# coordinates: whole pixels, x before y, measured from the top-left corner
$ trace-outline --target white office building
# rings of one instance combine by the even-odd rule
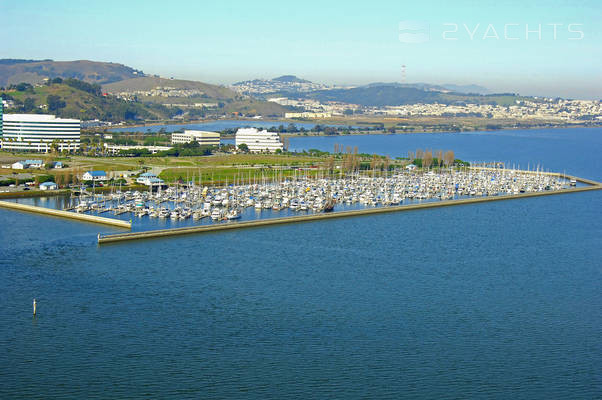
[[[240,128],[236,133],[235,143],[238,148],[242,143],[246,144],[250,152],[268,152],[272,153],[278,150],[283,150],[283,144],[278,133],[265,130],[260,131],[255,128]]]
[[[197,141],[201,146],[220,146],[220,133],[216,132],[193,130],[186,130],[182,133],[172,133],[171,140],[172,144],[180,144],[189,143],[193,141]]]
[[[12,151],[28,151],[47,152],[51,151],[53,142],[55,142],[59,151],[77,151],[80,147],[80,120],[76,119],[68,119],[58,118],[53,115],[31,114],[2,114],[2,141],[1,145],[2,149]]]

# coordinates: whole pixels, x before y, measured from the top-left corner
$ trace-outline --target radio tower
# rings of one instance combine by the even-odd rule
[[[402,65],[401,78],[401,82],[402,84],[406,84],[406,65]]]

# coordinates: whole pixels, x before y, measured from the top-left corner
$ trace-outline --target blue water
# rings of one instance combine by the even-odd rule
[[[281,124],[286,127],[291,123],[286,121],[272,121],[250,120],[221,120],[217,121],[189,124],[177,124],[157,125],[138,127],[117,128],[109,129],[108,132],[157,132],[162,129],[168,132],[187,129],[198,130],[221,131],[227,129],[235,129],[244,127],[266,128],[277,127]],[[313,128],[316,124],[299,122],[294,122],[298,129],[302,127],[308,130]],[[323,126],[336,126],[327,124],[319,124]]]
[[[541,169],[569,173],[594,179],[602,178],[602,159],[594,156],[602,153],[602,128],[567,128],[563,129],[518,130],[479,132],[407,134],[401,135],[346,135],[323,137],[307,136],[290,139],[290,151],[301,151],[305,149],[314,148],[319,150],[333,152],[335,144],[353,148],[357,146],[360,153],[381,154],[393,157],[407,157],[409,150],[415,153],[416,149],[447,150],[453,150],[456,157],[468,161],[484,162],[497,161],[505,162],[507,166],[535,169],[539,165]]]
[[[396,398],[453,399],[459,398],[590,399],[602,397],[602,246],[601,195],[600,191],[427,210],[128,243],[97,247],[95,234],[117,229],[0,209],[0,398],[318,398]],[[601,129],[540,131],[522,139],[513,132],[491,136],[463,135],[450,142],[458,156],[519,160],[530,151],[551,169],[560,164],[569,173],[600,179]],[[436,147],[436,135],[374,137],[357,145],[367,147],[371,140],[382,141],[380,152],[406,152],[405,146]],[[329,146],[331,138],[308,138],[308,147]],[[38,300],[38,316],[31,316],[31,300]]]

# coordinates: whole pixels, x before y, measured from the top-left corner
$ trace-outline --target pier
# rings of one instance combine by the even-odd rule
[[[114,226],[129,229],[131,229],[131,223],[132,222],[86,214],[54,209],[23,204],[14,202],[0,201],[0,207],[5,208],[29,212],[48,215],[65,218],[101,224]]]
[[[316,221],[322,220],[397,212],[481,203],[544,196],[575,193],[602,189],[602,184],[597,182],[580,178],[565,176],[590,185],[553,191],[547,191],[505,195],[437,201],[415,204],[362,209],[358,210],[344,211],[278,218],[273,218],[242,222],[232,222],[220,224],[146,231],[120,234],[98,235],[98,243],[103,244],[127,241],[175,236],[191,234],[267,226]]]

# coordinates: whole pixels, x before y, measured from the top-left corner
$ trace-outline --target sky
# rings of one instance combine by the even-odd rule
[[[237,81],[291,74],[310,80],[329,84],[352,85],[381,82],[478,84],[497,92],[514,92],[526,95],[556,96],[590,99],[602,99],[602,0],[494,1],[487,0],[343,1],[257,1],[107,0],[98,1],[60,0],[0,0],[3,39],[0,43],[0,58],[49,59],[64,61],[82,59],[122,63],[150,74],[222,84],[229,84]]]

